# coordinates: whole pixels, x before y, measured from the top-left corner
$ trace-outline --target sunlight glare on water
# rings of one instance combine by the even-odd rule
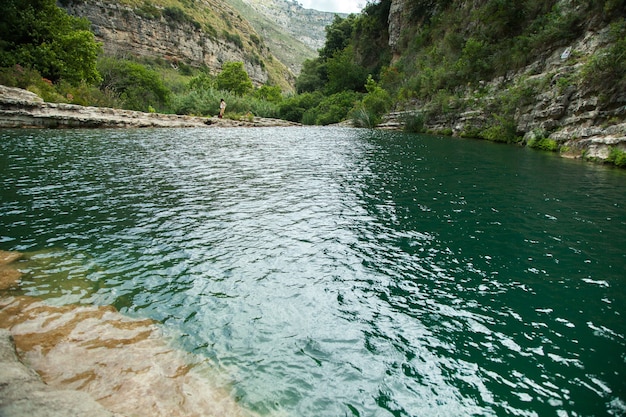
[[[0,132],[2,198],[0,206],[0,249],[32,254],[18,291],[56,304],[77,303],[112,305],[128,316],[155,320],[174,336],[178,347],[210,361],[232,377],[233,395],[242,406],[260,415],[321,416],[500,416],[626,415],[626,324],[624,319],[626,255],[626,175],[623,171],[558,158],[552,155],[482,142],[342,128],[247,129],[8,131]]]

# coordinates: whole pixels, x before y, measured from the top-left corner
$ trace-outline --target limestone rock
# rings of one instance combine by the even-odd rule
[[[0,414],[4,417],[81,417],[85,416],[96,417],[122,417],[107,410],[86,393],[72,390],[54,390],[44,383],[36,372],[24,365],[17,356],[11,333],[5,329],[0,329]]]
[[[153,113],[149,113],[111,108],[89,107],[69,104],[44,102],[37,96],[25,90],[0,86],[0,128],[145,128],[152,127],[156,128],[219,127],[272,127],[295,126],[300,124],[282,120],[254,117],[239,121],[224,119]]]
[[[176,25],[170,25],[163,19],[150,19],[141,17],[130,7],[114,1],[86,0],[78,2],[69,2],[66,8],[70,14],[88,19],[92,25],[92,29],[98,41],[102,42],[103,48],[107,55],[158,58],[166,59],[174,64],[178,62],[187,62],[195,66],[205,65],[213,72],[220,71],[223,63],[231,61],[243,62],[247,73],[257,86],[268,82],[269,76],[263,64],[257,59],[250,59],[251,55],[235,44],[224,39],[212,37],[190,24],[181,23]],[[253,32],[251,26],[247,31]]]

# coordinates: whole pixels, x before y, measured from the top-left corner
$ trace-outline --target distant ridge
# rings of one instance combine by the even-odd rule
[[[323,47],[326,38],[325,27],[331,24],[336,14],[345,18],[347,14],[318,11],[310,9],[306,9],[295,0],[226,0],[231,6],[239,11],[252,25],[261,36],[272,52],[276,56],[295,73],[299,73],[304,60],[317,57],[317,51]]]

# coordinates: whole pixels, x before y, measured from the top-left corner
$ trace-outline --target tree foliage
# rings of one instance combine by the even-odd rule
[[[365,82],[368,75],[367,70],[363,67],[357,64],[353,59],[353,48],[350,46],[338,52],[331,58],[327,60],[327,74],[328,79],[324,90],[329,94],[332,94],[347,90],[358,91],[363,91]]]
[[[2,11],[0,15],[0,67],[9,67],[19,65],[37,70],[42,76],[56,83],[60,79],[76,84],[82,81],[96,82],[101,79],[95,64],[101,47],[95,41],[94,35],[89,31],[89,22],[85,19],[80,19],[70,16],[56,5],[55,0],[3,0]]]
[[[221,71],[217,77],[217,85],[219,89],[230,91],[237,95],[242,96],[253,89],[253,85],[247,73],[244,68],[243,62],[226,62],[223,66]]]
[[[170,91],[164,84],[158,72],[154,71],[139,63],[127,60],[120,60],[112,58],[104,58],[99,61],[98,66],[103,78],[101,89],[114,91],[120,98],[123,102],[125,108],[133,110],[146,111],[151,108],[160,109],[164,109],[168,103],[170,95]]]
[[[330,58],[340,51],[344,50],[349,44],[352,38],[354,22],[356,18],[355,15],[351,15],[346,18],[342,18],[336,14],[332,23],[326,27],[326,39],[324,47],[319,52],[319,54],[322,59],[326,59]]]

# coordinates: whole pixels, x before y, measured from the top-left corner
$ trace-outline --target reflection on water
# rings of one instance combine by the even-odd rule
[[[10,290],[11,304],[24,295],[45,298],[53,310],[68,304],[111,305],[134,320],[151,319],[150,325],[176,335],[176,347],[208,361],[215,370],[227,370],[237,404],[261,415],[393,415],[397,416],[464,415],[622,415],[626,413],[626,325],[622,314],[625,301],[626,239],[626,177],[623,172],[490,143],[345,129],[268,129],[30,132],[6,132],[1,143],[3,201],[0,207],[1,249],[37,252],[19,264],[23,273],[19,289]],[[116,339],[132,340],[145,334],[130,334]],[[164,375],[179,374],[176,367],[163,370]],[[91,376],[74,377],[78,386]]]

